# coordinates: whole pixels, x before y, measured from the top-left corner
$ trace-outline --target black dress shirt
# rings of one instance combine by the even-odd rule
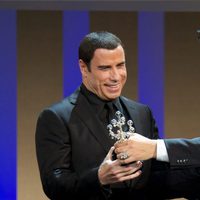
[[[84,84],[82,84],[81,87],[81,92],[87,99],[90,104],[92,109],[97,116],[100,121],[101,121],[106,128],[108,124],[109,124],[111,119],[115,118],[114,114],[119,110],[122,113],[124,113],[119,97],[111,101],[107,101],[102,99],[95,94],[90,91],[86,88]]]

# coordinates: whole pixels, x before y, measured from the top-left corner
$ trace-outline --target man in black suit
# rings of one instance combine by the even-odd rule
[[[161,139],[153,140],[145,137],[136,133],[127,140],[122,143],[115,143],[115,152],[119,158],[122,151],[123,152],[127,152],[128,158],[124,160],[119,160],[123,164],[127,164],[133,162],[137,160],[146,160],[154,158],[159,161],[167,162],[170,164],[170,168],[160,173],[156,170],[151,174],[150,183],[148,184],[156,186],[161,192],[160,193],[165,196],[178,197],[182,196],[186,197],[190,199],[200,199],[200,137],[195,138],[191,139],[181,138],[165,139]],[[161,167],[159,170],[163,168]]]
[[[124,50],[123,45],[119,38],[108,32],[94,32],[85,36],[79,47],[79,64],[82,75],[82,84],[73,94],[61,101],[45,109],[41,112],[37,122],[36,133],[36,150],[41,179],[44,191],[49,198],[54,200],[61,199],[76,199],[80,196],[88,200],[119,199],[147,199],[143,191],[148,179],[151,168],[151,160],[147,160],[142,163],[139,161],[126,165],[121,165],[120,160],[113,157],[113,146],[116,141],[110,137],[107,128],[111,111],[120,111],[125,116],[127,120],[131,119],[137,132],[152,139],[158,138],[158,131],[150,109],[146,106],[121,96],[121,92],[126,81],[127,76]],[[119,159],[126,159],[127,155],[123,155]]]

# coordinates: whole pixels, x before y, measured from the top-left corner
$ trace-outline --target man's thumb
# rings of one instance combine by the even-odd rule
[[[111,160],[112,160],[112,155],[115,148],[116,147],[112,146],[109,151],[106,157],[107,161],[108,159]]]

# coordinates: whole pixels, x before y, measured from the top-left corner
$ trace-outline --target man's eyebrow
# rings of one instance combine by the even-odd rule
[[[109,68],[113,66],[109,65],[98,65],[100,66],[96,66],[100,69],[105,68]],[[127,62],[124,61],[121,62],[116,65],[117,66],[123,65]]]
[[[124,61],[121,62],[117,64],[117,66],[122,65],[127,63]]]

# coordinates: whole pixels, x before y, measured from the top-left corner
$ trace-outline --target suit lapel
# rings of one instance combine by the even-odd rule
[[[107,154],[114,141],[112,141],[108,134],[106,127],[103,127],[103,126],[93,110],[91,109],[90,105],[84,96],[80,93],[79,94],[76,104],[77,104],[74,110],[78,116],[93,135],[101,145]]]
[[[140,133],[142,132],[142,123],[140,121],[140,114],[136,109],[132,103],[130,102],[125,98],[121,97],[121,99],[123,103],[127,110],[130,117],[133,122],[135,130],[135,132]],[[129,188],[130,187],[133,188],[137,183],[140,179],[140,177],[136,177],[138,178],[135,178],[131,180],[125,181],[125,184],[127,184]]]
[[[133,122],[135,130],[135,132],[139,132],[138,133],[142,132],[142,123],[140,121],[140,113],[135,109],[134,105],[127,100],[126,99],[126,98],[121,97],[121,99],[123,103],[127,110],[130,117]]]

